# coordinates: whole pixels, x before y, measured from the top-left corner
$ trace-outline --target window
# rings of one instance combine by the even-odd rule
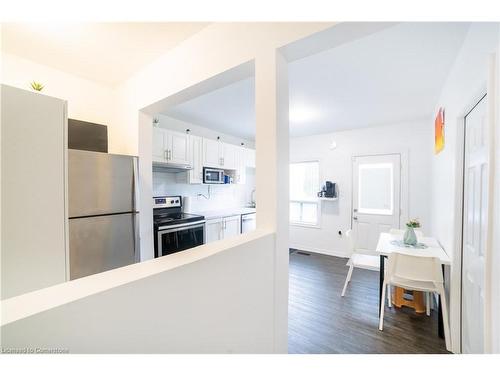
[[[317,194],[319,190],[319,161],[310,161],[290,164],[290,223],[314,226],[318,226],[318,217],[319,211]]]
[[[358,174],[359,178],[358,189],[358,212],[366,214],[389,215],[393,215],[394,188],[393,163],[378,163],[376,164],[360,164]]]

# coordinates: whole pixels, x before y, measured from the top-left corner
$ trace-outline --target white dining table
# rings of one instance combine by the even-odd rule
[[[436,239],[432,237],[417,237],[418,243],[422,243],[428,247],[424,248],[420,248],[408,247],[398,243],[393,243],[396,241],[402,241],[403,237],[403,234],[380,233],[376,251],[380,256],[379,298],[379,315],[382,293],[382,289],[385,270],[385,259],[393,252],[401,253],[415,256],[434,257],[438,258],[441,262],[444,278],[444,266],[451,264],[451,259]],[[438,307],[438,331],[439,337],[444,338],[444,328],[442,318],[442,311],[441,298],[439,298]]]

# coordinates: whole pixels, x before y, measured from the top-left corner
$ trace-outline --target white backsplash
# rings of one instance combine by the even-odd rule
[[[189,197],[189,212],[198,212],[246,206],[251,202],[251,195],[252,191],[255,187],[255,170],[248,168],[246,175],[246,184],[242,185],[234,184],[213,185],[193,184],[186,184],[187,172],[176,173],[172,173],[160,171],[153,171],[153,196],[170,195],[179,195],[185,197]],[[210,198],[208,199],[198,195],[198,193]]]

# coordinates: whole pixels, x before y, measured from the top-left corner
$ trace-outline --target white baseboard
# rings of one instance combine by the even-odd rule
[[[349,258],[351,255],[343,251],[332,249],[326,249],[316,248],[304,245],[296,244],[291,244],[289,247],[293,249],[301,250],[314,253],[339,257],[344,258]]]

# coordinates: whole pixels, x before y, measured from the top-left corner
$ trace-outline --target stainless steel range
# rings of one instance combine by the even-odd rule
[[[204,216],[182,213],[182,196],[160,196],[158,197],[153,197],[153,212],[155,257],[158,257],[171,254],[204,244],[205,242],[205,220]]]

